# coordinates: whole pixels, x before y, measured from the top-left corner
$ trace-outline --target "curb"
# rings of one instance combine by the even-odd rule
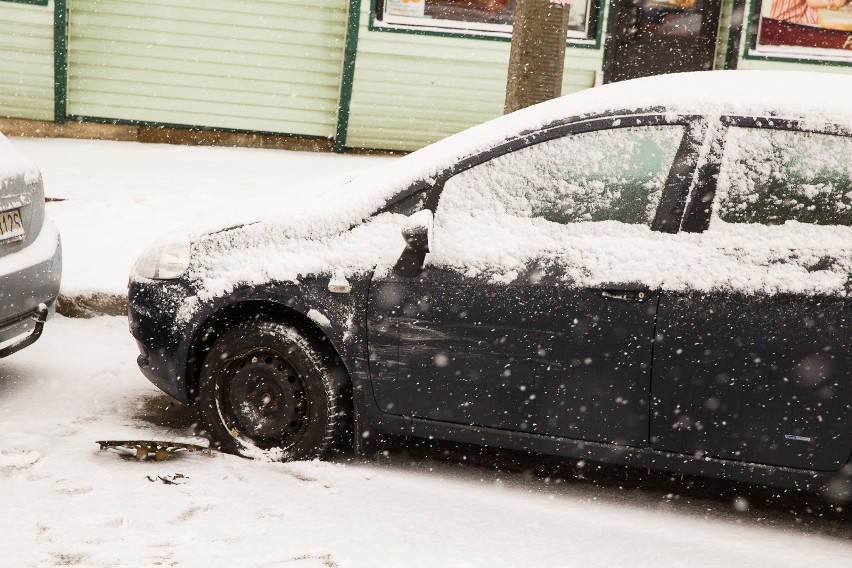
[[[57,313],[67,317],[88,319],[99,316],[126,316],[127,312],[126,296],[102,293],[93,293],[75,296],[68,296],[60,294],[57,300]]]

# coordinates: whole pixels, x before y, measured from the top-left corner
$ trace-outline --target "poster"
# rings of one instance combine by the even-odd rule
[[[776,46],[799,47],[852,51],[852,1],[842,0],[764,0],[761,16],[758,42],[760,46]]]

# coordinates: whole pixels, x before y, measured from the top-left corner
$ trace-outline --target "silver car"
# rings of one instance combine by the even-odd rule
[[[5,357],[35,342],[40,336],[46,319],[54,310],[59,292],[61,272],[61,242],[58,230],[45,216],[45,202],[42,176],[37,167],[15,149],[4,136],[0,133],[0,357]]]

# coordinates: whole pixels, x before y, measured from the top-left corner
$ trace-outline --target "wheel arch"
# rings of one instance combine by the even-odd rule
[[[192,404],[197,404],[199,379],[201,368],[206,353],[219,337],[229,328],[244,322],[266,320],[293,325],[301,332],[331,360],[332,364],[345,372],[345,391],[340,395],[346,397],[351,421],[352,392],[352,374],[340,352],[326,332],[313,320],[297,309],[286,304],[269,300],[243,300],[225,306],[207,316],[198,326],[188,350],[185,369],[187,397]]]

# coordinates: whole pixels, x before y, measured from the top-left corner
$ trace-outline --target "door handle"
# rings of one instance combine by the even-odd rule
[[[601,290],[601,296],[608,299],[627,302],[641,302],[646,300],[649,294],[649,293],[643,290]]]

